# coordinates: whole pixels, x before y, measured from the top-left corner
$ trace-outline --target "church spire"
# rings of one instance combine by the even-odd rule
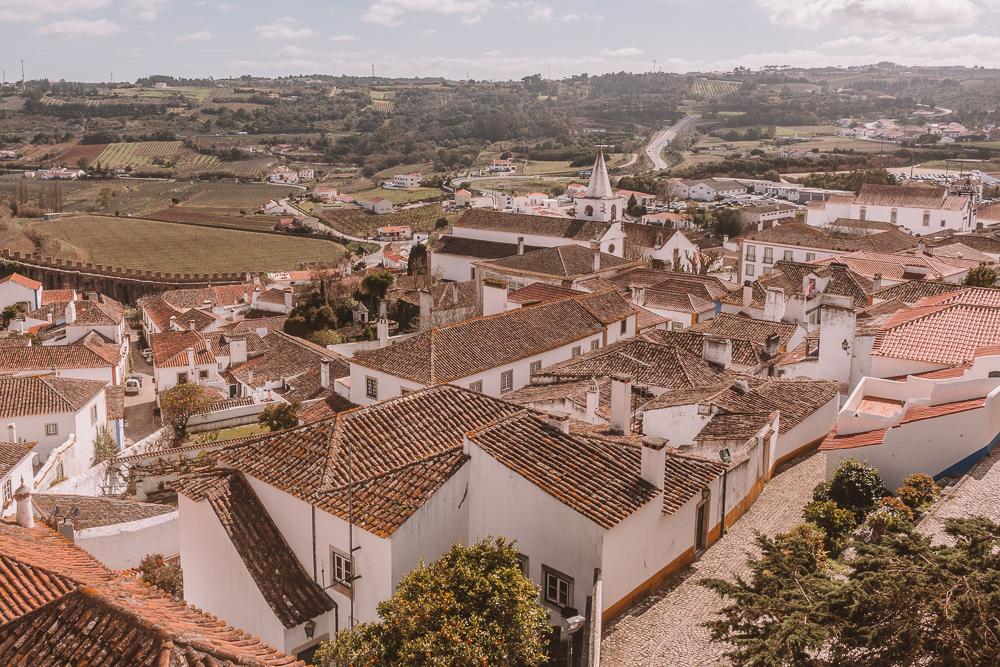
[[[614,196],[611,186],[603,153],[603,149],[601,149],[595,162],[589,182],[587,194],[588,198],[609,198]]]

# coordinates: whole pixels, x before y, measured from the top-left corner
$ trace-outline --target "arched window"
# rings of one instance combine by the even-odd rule
[[[584,215],[587,217],[593,217],[594,213],[594,209],[592,205],[589,205],[585,207],[584,211]]]

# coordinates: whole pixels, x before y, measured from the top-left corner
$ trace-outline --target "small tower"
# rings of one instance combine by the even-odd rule
[[[580,220],[604,222],[622,222],[626,203],[624,198],[616,195],[611,186],[602,149],[598,155],[591,174],[586,195],[576,199],[576,219]]]

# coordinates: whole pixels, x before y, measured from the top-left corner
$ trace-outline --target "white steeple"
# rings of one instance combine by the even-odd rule
[[[614,196],[611,186],[602,149],[599,153],[595,162],[589,182],[587,196],[596,199],[609,198]]]

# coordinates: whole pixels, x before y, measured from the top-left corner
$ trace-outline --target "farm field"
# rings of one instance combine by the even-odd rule
[[[117,218],[97,216],[79,216],[51,222],[34,223],[39,229],[78,248],[92,263],[144,270],[181,273],[281,271],[297,268],[301,263],[337,263],[343,253],[343,247],[330,241],[192,226],[132,218]]]
[[[418,172],[425,176],[433,172],[433,163],[419,163],[399,165],[394,167],[388,168],[375,173],[373,177],[376,181],[386,179],[398,174],[403,174],[407,173]]]
[[[321,220],[339,232],[362,238],[374,236],[377,228],[382,226],[407,225],[417,232],[433,232],[438,219],[444,217],[452,223],[461,213],[445,214],[439,205],[431,205],[404,210],[382,215],[375,215],[359,209],[328,210],[319,215]]]
[[[499,177],[494,179],[484,179],[475,181],[476,188],[501,190],[515,195],[528,194],[536,192],[547,192],[555,184],[567,184],[573,182],[587,183],[582,177],[572,178],[558,178],[514,179]]]
[[[291,194],[299,195],[303,190],[291,186],[260,183],[201,182],[187,184],[191,187],[186,192],[188,196],[182,199],[181,205],[188,207],[224,208],[252,210],[271,199],[276,199]]]
[[[692,84],[692,93],[705,99],[713,99],[736,93],[739,89],[742,83],[733,81],[721,81],[702,78],[696,78]]]
[[[444,197],[444,192],[436,188],[418,188],[411,190],[376,188],[350,193],[353,198],[368,200],[377,197],[381,197],[397,205],[439,198]]]
[[[175,172],[179,174],[205,172],[219,170],[222,163],[217,157],[199,154],[184,148],[183,143],[179,141],[149,141],[147,142],[126,142],[110,144],[93,160],[94,164],[107,169],[117,169],[129,167],[141,172]]]
[[[278,216],[254,215],[240,216],[232,209],[219,209],[176,206],[144,214],[148,219],[171,222],[250,231],[267,231],[272,229],[278,220]]]
[[[572,167],[569,161],[541,161],[529,160],[523,168],[523,175],[530,176],[545,174],[560,173],[571,171],[575,172],[578,168]]]

